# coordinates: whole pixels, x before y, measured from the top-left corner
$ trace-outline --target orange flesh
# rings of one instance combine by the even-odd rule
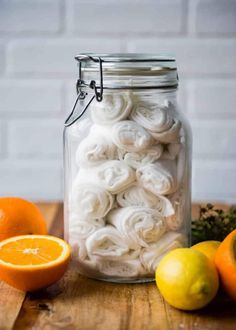
[[[18,240],[7,243],[0,248],[0,259],[5,262],[10,263],[16,265],[35,265],[46,264],[49,262],[54,261],[60,257],[64,248],[58,244],[58,242],[38,238],[36,239],[26,238],[24,239]]]

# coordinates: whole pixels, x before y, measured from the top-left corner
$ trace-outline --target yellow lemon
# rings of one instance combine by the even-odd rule
[[[190,248],[179,248],[170,252],[164,256],[156,270],[156,283],[160,292],[169,304],[176,308],[184,310],[195,310],[205,306],[214,298],[217,293],[219,285],[219,281],[218,274],[214,265],[210,262],[206,256],[201,253]]]
[[[218,241],[211,240],[209,241],[204,241],[196,244],[191,247],[193,249],[203,253],[208,259],[214,263],[214,259],[215,259],[216,252],[221,243],[222,242]]]

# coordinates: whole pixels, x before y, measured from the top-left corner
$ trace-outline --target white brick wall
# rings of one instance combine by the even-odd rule
[[[61,28],[61,0],[39,0],[35,1],[29,0],[0,0],[0,32],[11,33],[11,32],[18,33],[42,33],[40,32],[49,33],[58,32]]]
[[[138,35],[148,34],[152,31],[154,33],[171,33],[175,34],[182,33],[184,28],[184,8],[182,0],[177,0],[155,1],[151,0],[141,1],[143,0],[135,1],[130,0],[110,1],[84,0],[79,1],[73,0],[70,9],[72,19],[68,21],[68,26],[71,31],[76,31],[80,36],[92,34],[110,35],[111,34],[121,34],[125,35],[129,34]]]
[[[168,52],[176,55],[179,69],[180,83],[180,102],[192,125],[194,138],[193,181],[193,197],[195,201],[205,200],[235,202],[236,196],[236,14],[236,0],[69,0],[0,0],[0,195],[16,195],[33,199],[53,200],[62,198],[62,138],[63,120],[70,110],[74,95],[74,82],[77,70],[73,56],[80,52]]]

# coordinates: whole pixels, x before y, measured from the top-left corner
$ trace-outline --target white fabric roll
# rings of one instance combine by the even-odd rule
[[[161,144],[157,144],[157,145],[152,146],[142,151],[136,152],[126,152],[125,150],[119,149],[118,150],[119,159],[124,161],[125,162],[130,166],[135,169],[136,169],[141,166],[143,166],[150,163],[153,163],[159,159],[162,155],[163,150],[163,146]]]
[[[102,102],[95,101],[92,105],[91,111],[91,115],[94,122],[103,125],[109,125],[122,120],[126,119],[129,115],[131,111],[132,107],[132,99],[130,93],[117,93],[113,94],[108,94],[103,96]]]
[[[152,144],[153,140],[153,139],[149,133],[142,127],[133,121],[129,120],[125,120],[117,123],[113,125],[112,130],[112,139],[115,144],[120,148],[125,150],[131,152],[141,151],[147,148]]]
[[[103,163],[100,165],[91,169],[80,169],[79,173],[78,173],[75,181],[75,185],[79,187],[83,183],[89,183],[96,182],[96,184],[102,187],[107,190],[113,194],[116,194],[125,189],[129,187],[135,180],[135,174],[133,170],[129,166],[122,162],[117,160],[112,160]]]
[[[123,238],[132,249],[137,249],[140,247],[147,247],[151,243],[155,242],[163,235],[166,230],[166,227],[164,219],[156,210],[149,208],[145,208],[134,206],[129,207],[116,209],[110,212],[107,217],[107,221],[111,224],[117,228]]]
[[[168,130],[173,124],[173,120],[168,113],[168,108],[159,105],[147,103],[140,102],[135,105],[131,113],[130,117],[140,125],[145,128],[149,130],[151,132],[162,132]]]
[[[125,189],[131,185],[135,180],[135,173],[130,167],[123,163],[117,160],[117,161],[113,160],[115,161],[110,161],[106,162],[100,166],[97,172],[97,174],[98,182],[106,189],[112,193],[115,194]]]
[[[72,248],[73,255],[83,260],[87,257],[87,250],[85,244],[85,240],[92,234],[97,230],[105,226],[105,222],[104,219],[91,219],[86,221],[83,219],[81,219],[79,215],[72,213],[69,220],[69,242]]]
[[[93,124],[90,129],[89,132],[89,136],[95,138],[103,137],[110,141],[111,139],[111,127],[109,126],[94,124]]]
[[[114,201],[114,197],[107,191],[103,187],[90,183],[83,183],[75,182],[72,192],[71,205],[71,210],[79,214],[81,218],[88,219],[95,219],[104,217],[111,209],[113,205]]]
[[[176,191],[177,187],[176,172],[176,163],[173,161],[166,161],[162,160],[164,161],[159,161],[153,164],[149,164],[142,167],[138,168],[136,172],[137,180],[140,184],[142,186],[149,191],[150,191],[156,195],[167,195],[172,193]]]
[[[184,247],[186,241],[184,235],[179,233],[173,232],[167,232],[167,233],[163,235],[157,243],[152,244],[148,247],[142,249],[140,255],[140,259],[143,265],[147,272],[154,274],[157,267],[161,259],[165,254],[174,249]]]
[[[134,184],[126,190],[122,192],[117,195],[117,200],[118,204],[122,207],[137,206],[142,207],[146,207],[156,209],[159,213],[161,215],[164,217],[172,216],[175,212],[171,202],[166,197],[159,195],[155,195],[149,191],[146,190],[142,187],[137,184]]]
[[[97,219],[88,219],[86,220],[80,217],[80,215],[76,214],[72,214],[69,223],[70,228],[69,231],[69,235],[75,239],[86,239],[97,230],[104,227],[105,225],[105,221],[103,218]]]
[[[171,127],[166,130],[162,132],[154,132],[150,131],[151,135],[159,142],[167,144],[170,143],[178,143],[180,140],[180,134],[181,124],[179,120],[175,119]]]
[[[112,260],[99,260],[98,263],[98,268],[101,274],[103,274],[109,277],[113,276],[114,277],[119,277],[123,279],[128,278],[133,278],[142,276],[145,272],[143,267],[139,259],[133,259],[131,260],[116,261]]]
[[[116,144],[112,143],[111,139],[105,138],[104,136],[92,135],[91,134],[81,142],[76,152],[76,159],[77,165],[81,167],[94,166],[101,162],[108,160],[113,160],[117,158],[117,149]]]
[[[68,127],[67,126],[67,131],[71,138],[74,140],[78,141],[82,139],[87,135],[89,130],[92,125],[92,121],[88,118],[86,118],[79,121],[77,121],[72,125]]]
[[[134,259],[139,255],[139,250],[131,250],[129,246],[120,233],[117,229],[110,225],[108,225],[98,230],[88,237],[86,241],[86,246],[90,259],[97,258],[102,258],[102,260],[108,259],[111,260],[121,260]]]

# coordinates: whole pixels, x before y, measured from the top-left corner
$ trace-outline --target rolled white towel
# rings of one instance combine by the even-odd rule
[[[171,216],[175,213],[174,209],[170,200],[163,196],[159,195],[155,195],[149,191],[146,190],[142,187],[137,184],[134,184],[126,190],[122,192],[117,195],[117,201],[120,206],[123,207],[135,206],[152,208],[158,210],[159,214],[165,217]]]
[[[140,247],[147,247],[151,243],[155,242],[163,235],[166,230],[166,227],[164,219],[159,213],[159,212],[153,209],[134,206],[129,206],[131,207],[119,208],[110,212],[107,217],[107,221],[111,224],[117,228],[123,238],[132,249],[137,249]]]
[[[141,166],[143,166],[150,163],[153,163],[159,159],[162,155],[163,150],[163,146],[162,144],[158,144],[153,146],[152,146],[142,151],[132,152],[126,152],[125,150],[119,149],[118,150],[119,159],[124,161],[125,162],[130,166],[135,169],[136,169]]]
[[[178,143],[180,140],[180,134],[181,124],[179,120],[175,119],[174,119],[171,127],[166,130],[162,132],[151,132],[150,130],[151,135],[159,142],[167,144],[170,143]]]
[[[125,150],[126,151],[132,152],[141,151],[147,148],[153,143],[153,139],[149,133],[142,127],[138,124],[133,121],[129,120],[125,120],[117,123],[113,125],[112,130],[112,139],[115,144],[120,148]]]
[[[78,266],[79,273],[87,277],[94,278],[96,279],[101,278],[101,274],[99,270],[98,269],[98,265],[96,259],[92,260],[88,258],[85,259],[77,258],[76,263],[77,268]]]
[[[87,118],[84,118],[83,120],[77,121],[72,125],[68,127],[67,128],[67,134],[69,134],[71,138],[77,141],[82,140],[88,133],[92,124],[92,123],[91,119]]]
[[[111,209],[113,205],[114,201],[114,197],[106,190],[102,187],[91,183],[81,183],[76,180],[72,190],[71,204],[70,208],[73,212],[79,214],[81,218],[88,219],[92,219],[103,218]]]
[[[140,184],[142,186],[149,191],[150,191],[156,195],[167,195],[172,193],[176,191],[177,189],[176,169],[176,165],[175,161],[166,161],[162,160],[164,161],[159,161],[153,164],[149,164],[142,167],[138,168],[136,172],[137,180]]]
[[[87,257],[87,250],[85,244],[86,239],[97,230],[105,226],[105,222],[104,219],[93,219],[87,220],[81,219],[81,217],[77,214],[72,213],[69,220],[69,232],[68,234],[69,242],[72,248],[73,255],[83,260]]]
[[[90,135],[81,142],[76,152],[76,159],[77,165],[81,167],[94,166],[101,162],[108,160],[112,160],[117,159],[117,148],[115,144],[110,139],[103,136],[94,135]]]
[[[93,124],[90,129],[89,132],[89,136],[95,138],[103,137],[109,140],[111,140],[111,127],[109,126],[101,125],[97,124]]]
[[[115,194],[125,189],[131,185],[135,180],[135,174],[133,170],[127,165],[117,160],[113,160],[115,161],[110,161],[106,162],[100,166],[97,172],[97,176],[100,184],[106,189],[112,193]]]
[[[112,160],[103,163],[100,165],[91,169],[80,169],[75,180],[75,185],[78,185],[78,187],[83,183],[89,183],[96,182],[96,184],[102,187],[107,190],[113,194],[116,194],[125,189],[129,187],[135,180],[135,173],[129,166],[122,162],[117,160]]]
[[[86,241],[86,246],[88,253],[89,259],[99,258],[113,260],[121,260],[134,259],[139,255],[139,250],[131,250],[129,246],[120,233],[117,229],[110,225],[105,226],[105,227],[98,230],[88,237]]]
[[[133,103],[130,93],[116,93],[104,95],[102,102],[95,101],[92,105],[91,111],[91,115],[94,122],[103,125],[109,125],[122,120],[126,119],[129,115],[131,111]]]
[[[86,239],[97,230],[104,227],[105,225],[105,221],[103,218],[97,219],[85,219],[80,217],[80,215],[76,214],[72,214],[69,221],[69,238],[71,234],[71,236],[75,241],[78,239]]]
[[[132,111],[130,117],[140,125],[145,128],[149,130],[151,132],[156,132],[158,133],[166,131],[173,125],[173,120],[171,116],[170,116],[168,112],[168,108],[160,105],[140,102],[134,106]]]
[[[145,272],[143,267],[139,259],[137,258],[138,259],[126,260],[119,261],[109,260],[99,260],[98,263],[98,268],[101,274],[103,274],[108,277],[115,277],[124,279],[127,278],[134,278],[142,276]]]
[[[184,235],[180,233],[172,232],[167,232],[167,233],[163,235],[157,243],[152,244],[148,247],[142,249],[140,255],[140,259],[146,271],[152,274],[155,274],[155,271],[160,261],[165,254],[172,250],[177,248],[184,247],[186,243],[186,240]]]

